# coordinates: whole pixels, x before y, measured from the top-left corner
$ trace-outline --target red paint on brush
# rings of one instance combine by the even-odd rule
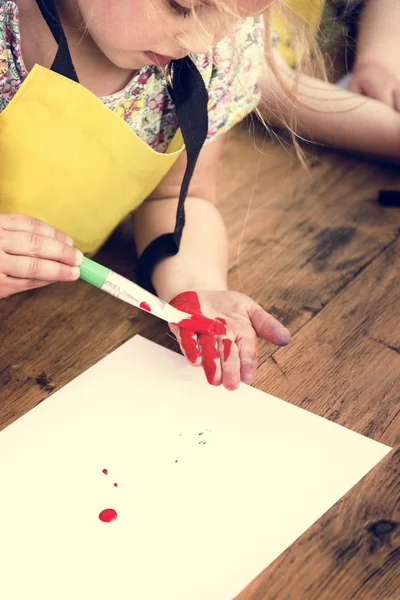
[[[215,339],[211,336],[207,335],[200,335],[199,340],[200,346],[202,350],[203,360],[203,367],[208,381],[211,385],[214,381],[217,370],[217,365],[220,358],[219,353],[216,347],[216,343]]]
[[[189,331],[193,333],[215,335],[224,335],[226,332],[226,325],[224,319],[215,319],[215,320],[205,317],[202,313],[198,296],[196,292],[188,291],[177,296],[171,301],[171,305],[184,312],[193,315],[189,318],[181,320],[177,325],[181,328]]]
[[[198,348],[196,339],[193,337],[193,333],[184,329],[180,331],[180,336],[183,349],[188,359],[192,364],[196,364],[200,358],[200,353]]]
[[[109,508],[104,510],[99,514],[99,519],[103,522],[104,522],[108,523],[113,521],[116,520],[117,516],[118,516],[116,511],[113,509]]]
[[[229,339],[226,338],[222,340],[223,350],[223,359],[225,363],[228,359],[230,355],[232,345],[232,341]]]
[[[146,302],[141,302],[140,304],[140,308],[141,308],[146,311],[149,312],[151,312],[151,308],[149,304]]]

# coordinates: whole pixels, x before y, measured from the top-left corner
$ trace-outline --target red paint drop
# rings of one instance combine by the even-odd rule
[[[114,487],[118,487],[118,483],[114,483]]]
[[[146,311],[151,312],[151,308],[149,304],[145,302],[141,302],[140,304],[140,308],[141,308]]]
[[[110,522],[115,521],[117,517],[117,512],[113,509],[109,508],[104,510],[99,514],[99,519],[103,522],[109,523]]]
[[[230,355],[232,345],[232,341],[229,339],[226,338],[222,340],[223,348],[223,359],[225,363],[228,359]]]
[[[200,436],[203,435],[204,432],[201,432],[197,434]]]
[[[106,476],[108,474],[108,470],[107,469],[103,469],[102,471]]]
[[[178,463],[178,460],[176,460],[175,463]]]

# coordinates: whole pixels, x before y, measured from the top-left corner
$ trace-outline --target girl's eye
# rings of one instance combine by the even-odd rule
[[[168,0],[168,4],[170,8],[174,13],[174,14],[184,18],[189,18],[192,14],[192,9],[183,6],[174,0]]]

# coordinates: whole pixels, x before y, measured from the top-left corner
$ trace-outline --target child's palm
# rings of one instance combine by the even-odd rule
[[[279,346],[286,345],[290,340],[290,335],[287,329],[252,300],[248,297],[240,293],[231,291],[204,291],[194,292],[190,291],[179,295],[170,303],[177,308],[191,314],[201,314],[214,319],[223,319],[226,324],[226,335],[215,337],[208,335],[196,335],[171,324],[171,329],[179,341],[182,351],[192,365],[198,366],[203,365],[208,381],[213,385],[223,384],[226,388],[231,390],[236,389],[241,381],[248,383],[254,380],[257,363],[257,338],[261,338]]]

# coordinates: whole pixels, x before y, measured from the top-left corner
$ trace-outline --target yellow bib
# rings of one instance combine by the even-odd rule
[[[185,147],[179,129],[165,154],[157,153],[138,137],[123,120],[103,104],[101,100],[81,85],[48,69],[35,65],[10,103],[0,115],[0,213],[20,213],[36,217],[62,230],[73,238],[76,245],[85,253],[92,254],[103,244],[118,224],[150,194],[173,165]]]

